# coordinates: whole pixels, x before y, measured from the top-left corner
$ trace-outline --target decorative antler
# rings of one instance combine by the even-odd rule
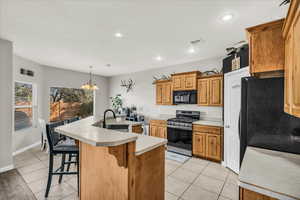
[[[128,90],[126,90],[127,92],[131,91],[134,87],[135,85],[134,81],[130,78],[128,81],[128,82],[125,80],[121,80],[121,85],[119,86],[124,87]]]

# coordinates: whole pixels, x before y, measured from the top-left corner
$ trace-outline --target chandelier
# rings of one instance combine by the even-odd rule
[[[89,81],[81,86],[81,89],[90,90],[94,91],[99,89],[97,85],[93,83],[92,78],[92,66],[90,66],[90,74],[89,72],[90,77]]]

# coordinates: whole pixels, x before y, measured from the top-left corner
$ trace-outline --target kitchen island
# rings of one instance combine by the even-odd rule
[[[103,128],[99,125],[95,126],[100,121],[93,117],[91,117],[56,128],[56,131],[62,134],[73,138],[79,141],[80,155],[80,200],[97,200],[101,199],[118,200],[164,200],[165,166],[165,145],[168,140],[128,132],[126,133],[114,130]],[[136,122],[121,121],[119,122],[113,121],[109,121],[114,124],[127,124],[131,125]]]
[[[240,196],[240,200],[250,200],[254,199],[275,200],[296,200],[300,199],[300,155],[296,154],[282,152],[252,147],[248,146],[245,154],[239,176]]]

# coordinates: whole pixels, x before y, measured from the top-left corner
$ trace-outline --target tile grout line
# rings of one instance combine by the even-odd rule
[[[228,178],[229,174],[229,171],[222,187],[218,196],[218,200],[219,200],[219,199],[221,195],[221,193],[222,193]],[[227,197],[226,196],[226,198],[227,198]]]
[[[204,170],[208,167],[209,163],[202,169],[202,170],[199,174],[193,181],[186,189],[187,190],[182,191],[184,192],[179,196],[179,199],[181,199],[185,192],[194,184],[198,177],[202,174]]]

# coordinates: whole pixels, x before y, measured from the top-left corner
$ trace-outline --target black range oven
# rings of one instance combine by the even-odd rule
[[[198,111],[189,111],[177,110],[176,113],[176,118],[173,118],[168,120],[167,131],[168,147],[168,151],[170,151],[190,156],[192,156],[192,122],[196,121],[200,119],[200,112]]]

